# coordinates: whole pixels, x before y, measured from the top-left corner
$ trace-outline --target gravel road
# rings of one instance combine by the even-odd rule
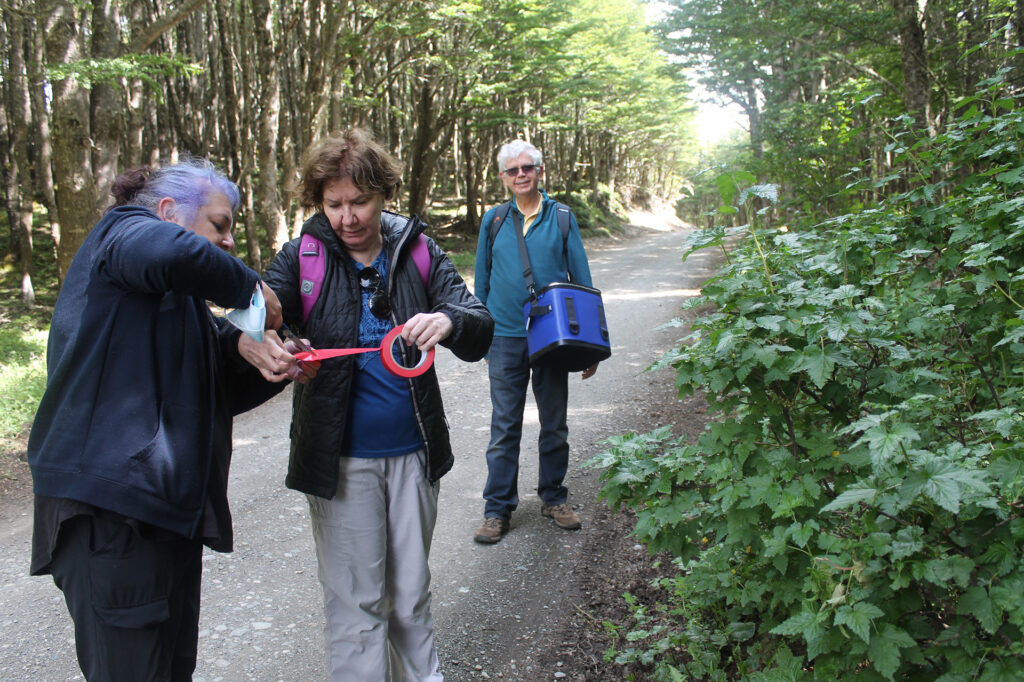
[[[644,423],[663,407],[651,400],[652,386],[672,383],[672,373],[643,371],[678,339],[679,330],[658,327],[679,315],[679,306],[712,273],[710,255],[698,254],[681,265],[683,227],[637,217],[629,237],[587,242],[595,283],[603,290],[614,355],[585,383],[576,374],[570,377],[569,425],[572,460],[567,481],[571,503],[583,519],[583,530],[567,533],[540,515],[540,501],[535,492],[537,420],[531,394],[525,419],[520,482],[521,504],[503,541],[491,547],[473,543],[472,533],[482,516],[490,408],[486,365],[462,363],[442,348],[436,358],[456,455],[454,470],[442,479],[439,516],[432,549],[433,605],[442,670],[449,682],[490,679],[530,682],[566,677],[557,662],[541,670],[540,652],[558,643],[551,640],[573,605],[569,597],[575,576],[602,556],[581,556],[592,523],[604,505],[597,498],[599,472],[578,465],[601,450],[600,440]],[[205,553],[197,682],[256,680],[301,681],[323,679],[320,589],[305,497],[283,486],[287,458],[290,391],[271,402],[237,419],[229,497],[235,521],[236,548],[234,554]],[[61,595],[49,578],[28,577],[31,527],[30,497],[15,493],[0,501],[0,681],[79,680],[72,629]]]

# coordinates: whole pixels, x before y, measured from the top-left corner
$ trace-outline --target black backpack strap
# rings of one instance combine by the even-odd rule
[[[512,206],[512,202],[510,201],[497,206],[495,214],[488,228],[489,232],[488,241],[488,251],[487,272],[491,271],[493,247],[496,237],[502,226]]]

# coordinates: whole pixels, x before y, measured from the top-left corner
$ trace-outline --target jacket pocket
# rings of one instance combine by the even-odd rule
[[[106,473],[109,478],[117,480],[157,499],[185,510],[195,510],[200,507],[209,464],[210,446],[212,439],[212,419],[192,406],[167,402],[160,407],[156,431],[152,438],[128,456],[127,467],[117,461],[118,468]]]

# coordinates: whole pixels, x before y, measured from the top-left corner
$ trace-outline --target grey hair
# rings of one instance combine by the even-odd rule
[[[127,171],[116,178],[111,192],[115,199],[115,206],[127,204],[137,205],[156,211],[161,199],[168,197],[174,199],[176,213],[187,223],[192,223],[200,207],[208,203],[211,192],[221,192],[227,197],[233,212],[239,210],[240,196],[237,186],[223,175],[212,163],[205,159],[192,157],[184,159],[175,164],[154,169],[138,168]]]
[[[504,170],[508,161],[516,158],[525,153],[528,154],[533,164],[539,166],[543,166],[543,160],[541,152],[533,145],[526,141],[517,139],[507,143],[501,147],[497,155],[497,160],[499,172]]]

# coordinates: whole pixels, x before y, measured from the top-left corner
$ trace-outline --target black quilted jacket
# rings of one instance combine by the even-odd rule
[[[426,289],[408,249],[425,226],[420,220],[383,212],[382,231],[389,259],[388,292],[393,310],[393,322],[400,325],[418,312],[444,312],[453,320],[453,333],[441,343],[464,361],[478,361],[488,352],[493,333],[493,320],[486,308],[469,290],[443,251],[428,237],[431,262],[429,281]],[[275,291],[281,302],[286,323],[310,341],[314,348],[358,347],[360,290],[355,270],[325,216],[318,212],[303,225],[302,234],[313,233],[326,246],[326,269],[321,291],[306,323],[302,324],[299,285],[299,238],[286,243],[263,276],[266,283]],[[290,458],[286,485],[292,489],[326,498],[334,497],[338,484],[339,460],[345,430],[355,361],[352,355],[324,361],[315,379],[307,385],[295,384],[294,392]],[[436,372],[433,366],[426,373],[409,380],[410,397],[427,451],[424,473],[432,483],[450,470],[454,460]]]

